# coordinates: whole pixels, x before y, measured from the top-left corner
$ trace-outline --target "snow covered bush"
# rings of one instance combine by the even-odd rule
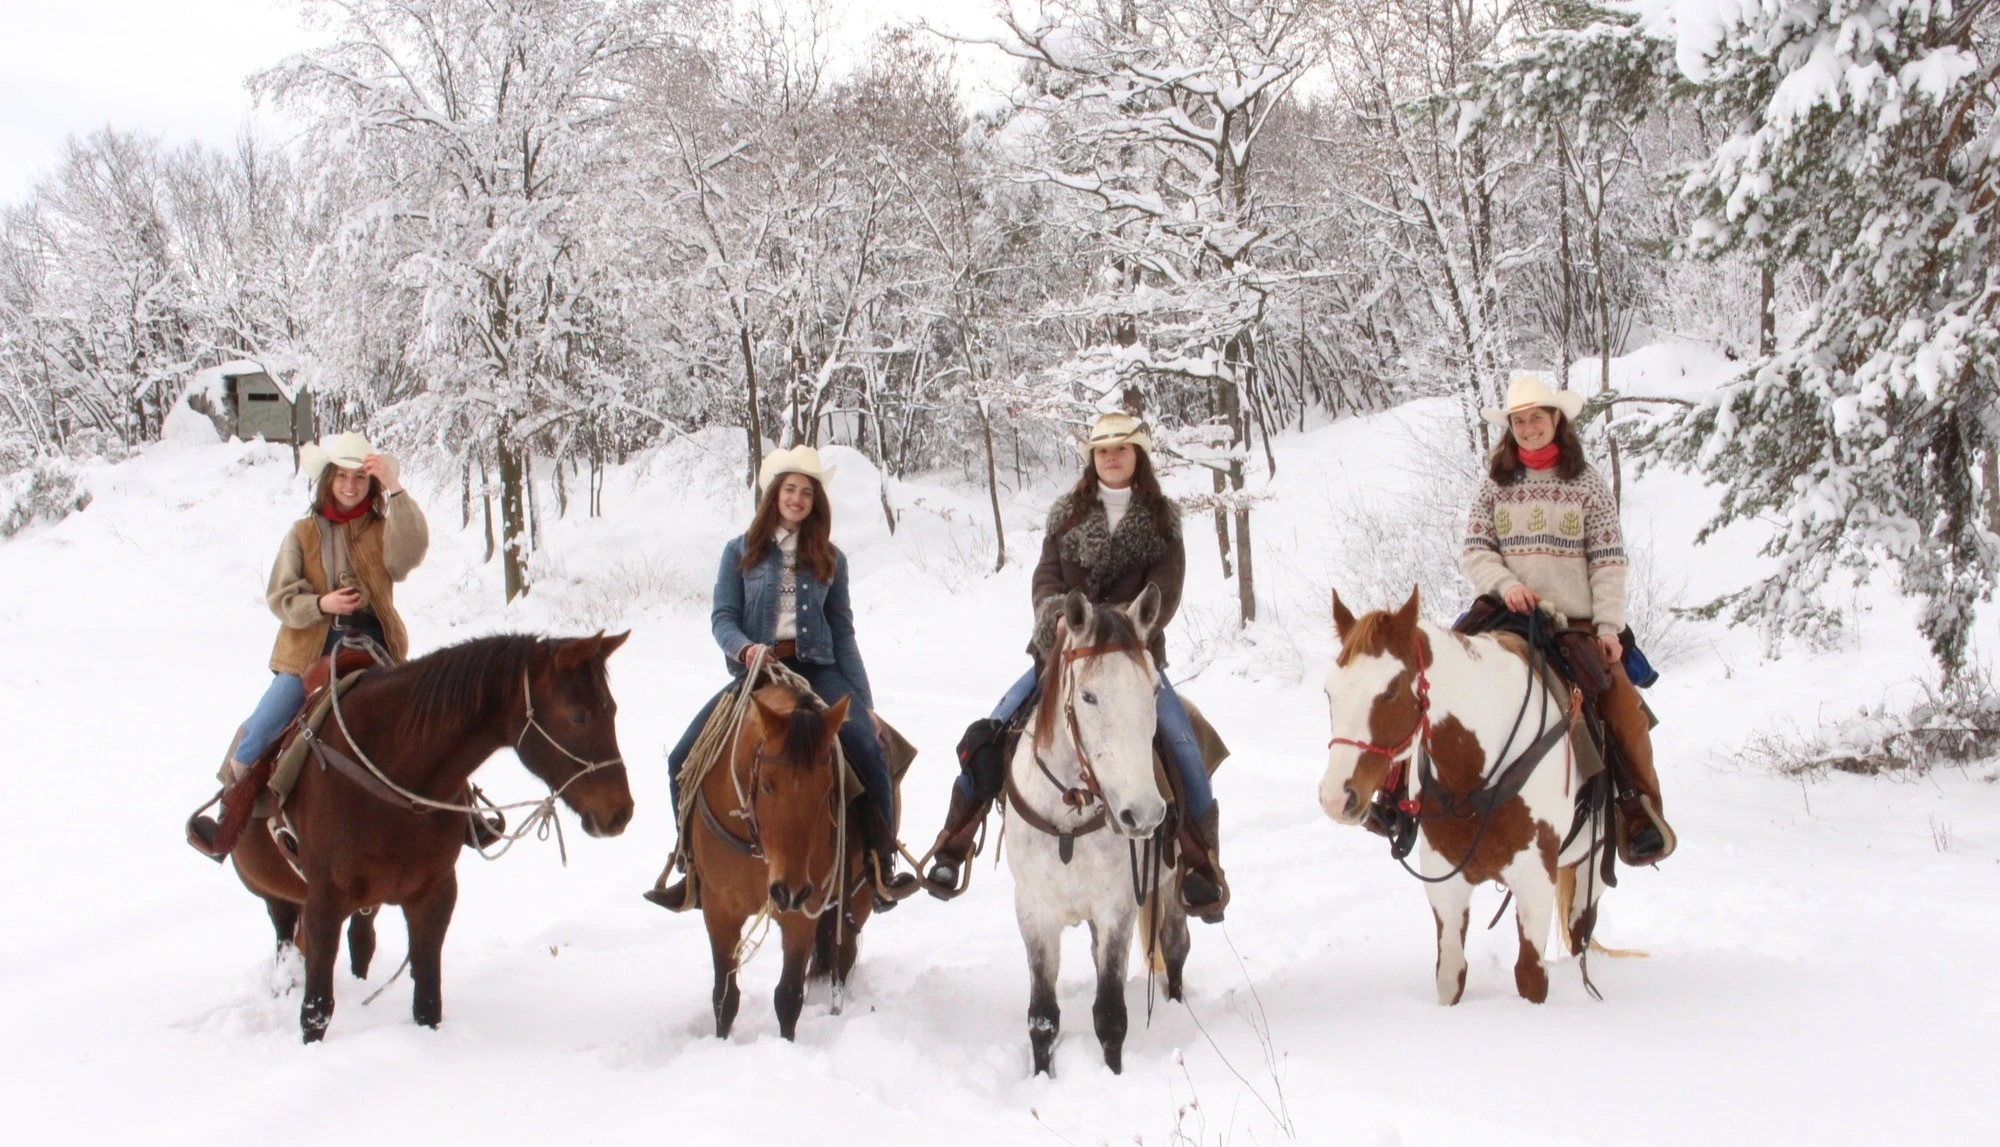
[[[22,470],[0,477],[0,538],[10,538],[37,521],[53,523],[87,507],[92,495],[80,488],[75,473],[66,462],[55,459],[41,459]]]
[[[1846,718],[1827,723],[1808,735],[1791,728],[1768,730],[1752,738],[1745,750],[1751,760],[1792,776],[1818,776],[1830,771],[1869,775],[1898,772],[1922,773],[1934,767],[1964,766],[2000,761],[2000,701],[1989,669],[1980,666],[1942,687],[1924,685],[1923,698],[1905,711],[1887,703],[1863,707]]]

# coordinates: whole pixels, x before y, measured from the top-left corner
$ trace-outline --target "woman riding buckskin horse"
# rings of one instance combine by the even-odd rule
[[[1042,664],[1055,644],[1057,622],[1066,593],[1080,590],[1093,604],[1124,606],[1137,599],[1149,583],[1160,587],[1160,613],[1148,646],[1159,675],[1157,725],[1185,802],[1178,828],[1182,897],[1189,912],[1211,922],[1221,920],[1229,891],[1218,861],[1218,810],[1188,713],[1165,676],[1165,629],[1177,610],[1183,586],[1185,557],[1178,506],[1162,493],[1151,463],[1152,440],[1146,426],[1131,414],[1115,413],[1098,417],[1085,444],[1083,473],[1074,488],[1051,505],[1042,553],[1030,585],[1036,625],[1028,652],[1036,662],[1008,691],[988,719],[975,723],[960,746],[961,775],[954,784],[946,822],[936,843],[925,887],[941,900],[956,895],[962,871],[1001,783],[1012,724],[1033,699]]]
[[[1651,865],[1673,853],[1676,838],[1663,816],[1660,787],[1654,766],[1647,713],[1622,664],[1626,611],[1626,562],[1616,501],[1601,475],[1588,465],[1572,421],[1584,405],[1579,392],[1554,392],[1539,374],[1521,371],[1511,379],[1506,408],[1484,408],[1483,416],[1507,431],[1488,457],[1488,470],[1471,509],[1460,565],[1477,593],[1498,596],[1512,612],[1527,613],[1544,602],[1565,616],[1572,627],[1593,633],[1611,682],[1598,699],[1599,710],[1625,761],[1627,778],[1636,793],[1620,805],[1621,831],[1627,863]]]
[[[855,636],[846,557],[831,541],[831,508],[823,483],[834,475],[811,446],[768,453],[759,469],[760,504],[746,532],[725,544],[713,593],[711,626],[733,678],[740,679],[759,652],[802,676],[819,697],[831,704],[850,697],[850,707],[837,739],[868,793],[858,823],[864,846],[877,857],[876,908],[882,911],[920,888],[912,874],[895,872],[894,794],[866,671]],[[740,686],[733,680],[703,706],[667,759],[675,809],[680,809],[681,770],[716,707]],[[675,912],[690,908],[686,879],[645,892],[646,899]]]
[[[269,662],[273,680],[240,730],[223,767],[224,808],[240,807],[243,814],[220,822],[203,814],[188,822],[189,845],[219,862],[231,851],[251,805],[229,800],[229,791],[249,782],[251,766],[294,718],[306,698],[301,676],[312,662],[326,655],[345,635],[367,635],[399,662],[408,655],[408,633],[394,605],[394,588],[425,559],[429,541],[426,518],[400,483],[395,458],[378,453],[362,434],[347,431],[301,448],[300,471],[315,492],[307,515],[293,524],[284,538],[267,585],[266,603],[282,623]]]

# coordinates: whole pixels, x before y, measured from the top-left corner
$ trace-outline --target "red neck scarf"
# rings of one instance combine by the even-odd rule
[[[1517,446],[1517,454],[1522,463],[1534,470],[1546,470],[1555,466],[1560,458],[1560,444],[1552,441],[1541,448],[1531,450]]]
[[[321,508],[320,515],[333,524],[341,525],[360,519],[372,510],[372,499],[365,499],[349,510],[341,510],[329,499],[329,503]]]

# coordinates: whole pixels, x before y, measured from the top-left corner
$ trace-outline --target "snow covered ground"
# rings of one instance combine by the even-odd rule
[[[1217,784],[1235,902],[1223,927],[1196,926],[1188,1008],[1160,1002],[1146,1025],[1143,977],[1128,986],[1135,1017],[1122,1077],[1104,1070],[1089,1028],[1090,971],[1083,934],[1072,932],[1060,987],[1066,1025],[1054,1079],[1029,1077],[1025,975],[1006,869],[982,857],[971,893],[948,906],[921,897],[871,924],[845,1014],[810,996],[796,1045],[779,1040],[768,1000],[779,966],[773,949],[750,965],[735,1036],[712,1038],[707,945],[698,917],[670,917],[640,900],[671,844],[663,753],[723,671],[705,622],[715,555],[748,509],[730,481],[740,441],[718,437],[712,458],[684,444],[613,474],[602,519],[553,522],[535,594],[506,612],[477,527],[459,532],[455,484],[414,478],[433,523],[433,555],[399,596],[419,650],[500,629],[635,631],[611,665],[639,816],[622,838],[529,848],[491,866],[468,856],[445,958],[445,1024],[435,1033],[411,1025],[407,978],[362,1006],[403,956],[402,929],[389,913],[371,983],[340,973],[330,1038],[300,1046],[296,966],[274,966],[265,913],[234,879],[184,848],[179,825],[260,689],[273,626],[260,594],[281,531],[305,501],[285,449],[176,440],[88,472],[89,510],[0,544],[0,750],[19,798],[0,846],[1,1137],[10,1142],[354,1142],[369,1134],[422,1142],[1130,1144],[1307,1142],[1317,1144],[1990,1142],[2000,911],[2000,789],[1977,770],[1903,782],[1839,777],[1802,786],[1739,761],[1746,736],[1784,720],[1802,726],[1908,691],[1927,657],[1887,586],[1859,592],[1860,622],[1835,647],[1765,660],[1757,634],[1683,622],[1649,700],[1681,852],[1660,872],[1628,873],[1605,904],[1601,938],[1651,957],[1592,962],[1605,1002],[1590,1001],[1566,960],[1540,1008],[1513,994],[1511,928],[1475,935],[1465,1003],[1448,1011],[1432,1003],[1433,926],[1422,894],[1372,836],[1328,822],[1314,801],[1326,732],[1320,685],[1332,648],[1323,593],[1365,543],[1349,535],[1358,505],[1378,527],[1437,483],[1420,443],[1461,433],[1449,404],[1424,403],[1279,439],[1275,499],[1255,516],[1264,621],[1240,638],[1207,526],[1190,520],[1188,602],[1172,636],[1174,671],[1235,749]],[[904,525],[890,536],[864,459],[841,453],[836,536],[851,555],[862,644],[882,709],[924,750],[906,786],[906,839],[920,852],[943,813],[957,735],[1022,668],[1029,570],[1053,477],[1011,505],[1010,567],[990,576],[982,495],[937,485],[894,486]],[[1690,548],[1710,497],[1689,477],[1658,472],[1627,484],[1626,528],[1652,548],[1654,580],[1693,603],[1755,571],[1754,537]],[[1714,365],[1686,352],[1652,351],[1621,364],[1626,382],[1684,388]],[[533,781],[504,753],[480,778],[498,799],[534,796]],[[1500,902],[1487,890],[1474,902],[1475,928]]]

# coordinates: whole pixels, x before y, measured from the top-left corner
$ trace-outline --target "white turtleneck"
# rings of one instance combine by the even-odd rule
[[[1119,523],[1131,505],[1133,493],[1133,486],[1129,485],[1121,489],[1114,489],[1099,483],[1099,496],[1105,510],[1107,519],[1107,532],[1115,532]]]

